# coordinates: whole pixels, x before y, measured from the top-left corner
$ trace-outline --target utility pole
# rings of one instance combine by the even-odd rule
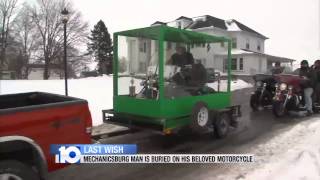
[[[65,78],[64,76],[65,82],[65,95],[68,96],[68,76],[67,59],[67,33],[66,35],[67,27],[67,23],[69,18],[68,15],[69,13],[67,9],[65,8],[61,11],[62,17],[62,21],[64,25],[64,70]]]

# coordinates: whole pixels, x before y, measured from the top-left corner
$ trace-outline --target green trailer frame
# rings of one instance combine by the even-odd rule
[[[235,110],[235,107],[231,107],[231,94],[230,90],[231,72],[230,66],[231,62],[231,40],[225,37],[221,37],[170,27],[162,25],[131,30],[114,33],[113,40],[114,38],[113,83],[113,109],[103,111],[103,116],[104,122],[131,127],[141,127],[160,131],[166,133],[177,128],[189,125],[191,121],[190,116],[192,109],[197,102],[205,102],[210,110],[223,110],[228,109]],[[227,91],[199,96],[190,96],[171,99],[164,98],[164,42],[166,41],[191,44],[194,43],[213,43],[222,42],[227,43],[228,54],[227,59]],[[124,95],[118,95],[118,36],[136,37],[140,37],[157,40],[159,48],[158,54],[159,60],[159,99],[140,99]],[[240,111],[239,107],[236,107],[237,111]]]

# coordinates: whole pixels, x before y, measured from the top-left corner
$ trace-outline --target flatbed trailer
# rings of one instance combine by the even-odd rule
[[[239,105],[231,106],[231,40],[225,37],[221,37],[164,26],[149,27],[125,31],[114,33],[113,90],[113,109],[103,110],[103,122],[124,126],[134,129],[145,129],[164,134],[170,134],[182,128],[189,127],[191,131],[199,133],[204,132],[209,129],[213,129],[216,135],[221,138],[226,136],[230,126],[237,126],[237,117],[241,116],[241,110]],[[215,47],[223,43],[228,45],[225,46],[227,52],[225,65],[227,77],[225,88],[221,88],[220,73],[209,67],[205,67],[201,60],[192,57],[193,55],[198,57],[202,54],[194,46],[202,43],[207,45],[207,57],[211,56],[209,47]],[[189,64],[175,64],[174,57],[179,57],[181,62],[188,56],[191,60]],[[217,78],[211,77],[209,78],[202,74],[208,74],[205,69],[210,69],[211,73],[217,74]],[[176,46],[176,53],[173,52],[172,46]],[[213,85],[209,87],[209,84],[215,81]],[[206,52],[201,51],[203,55]]]

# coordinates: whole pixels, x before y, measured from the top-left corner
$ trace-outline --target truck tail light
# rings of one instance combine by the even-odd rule
[[[92,132],[92,127],[86,127],[86,132],[87,134],[91,134]]]
[[[85,132],[91,136],[92,130],[92,120],[90,111],[88,107],[86,108],[88,108],[86,112],[87,112],[85,118]]]

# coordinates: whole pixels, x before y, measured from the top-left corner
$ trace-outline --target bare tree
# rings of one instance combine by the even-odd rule
[[[86,68],[92,61],[90,56],[86,54],[84,54],[77,49],[70,46],[67,47],[68,53],[68,57],[67,55],[68,63],[68,77],[70,78],[74,78],[82,72],[84,68]],[[63,57],[63,53],[61,53],[55,60],[55,64],[59,66],[60,67],[64,67]],[[64,79],[64,74],[61,70],[60,73],[59,71],[61,80],[63,77]]]
[[[28,77],[29,72],[28,65],[33,52],[37,50],[39,46],[39,38],[35,24],[33,21],[31,11],[30,12],[31,8],[28,3],[24,3],[19,11],[19,12],[13,23],[13,31],[15,36],[15,41],[17,41],[19,45],[18,50],[19,48],[19,58],[18,58],[20,65],[18,69],[17,67],[17,74],[18,78],[22,78],[24,79]]]
[[[16,7],[17,3],[17,0],[0,0],[0,20],[1,26],[0,40],[1,44],[0,53],[0,71],[1,72],[4,66],[4,65],[6,62],[6,52],[8,45],[8,41],[10,29],[11,22],[13,18],[11,17],[14,15],[14,11]],[[0,77],[1,75],[1,73],[0,73]]]
[[[70,13],[69,20],[67,26],[67,45],[74,48],[79,47],[85,44],[86,38],[88,35],[88,24],[82,20],[81,14],[74,9],[71,3],[64,0],[38,0],[36,5],[31,10],[33,22],[34,22],[40,35],[41,41],[41,53],[45,66],[43,77],[44,79],[48,79],[50,74],[49,71],[50,64],[54,62],[63,51],[63,26],[60,13],[62,9],[66,7]]]

